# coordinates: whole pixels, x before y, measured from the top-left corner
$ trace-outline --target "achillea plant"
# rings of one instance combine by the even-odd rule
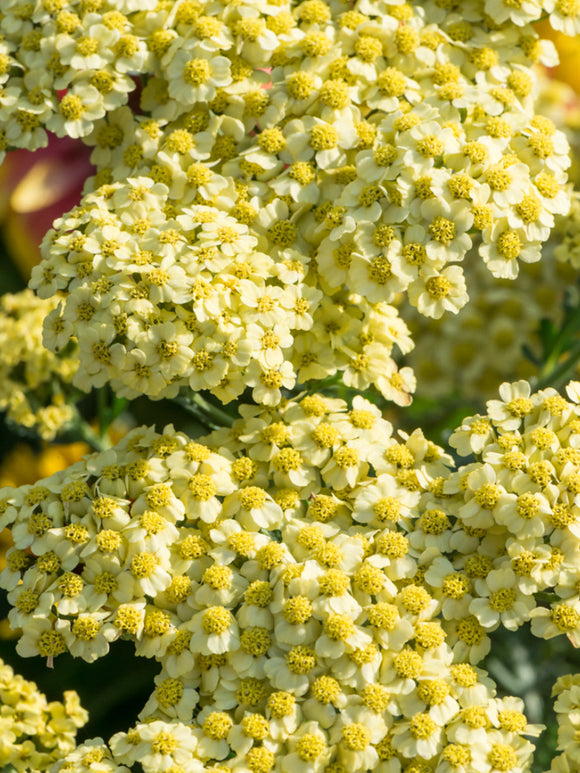
[[[489,464],[479,463],[452,473],[452,458],[418,432],[396,438],[376,407],[358,396],[350,409],[343,401],[310,394],[275,411],[246,407],[233,427],[195,441],[167,426],[161,435],[143,427],[130,432],[117,446],[36,484],[8,492],[2,503],[2,525],[9,525],[15,542],[0,580],[13,607],[8,620],[23,632],[16,649],[23,656],[39,655],[52,661],[65,651],[90,662],[105,655],[120,637],[134,641],[136,655],[154,658],[162,667],[136,727],[110,739],[110,759],[123,766],[138,763],[149,772],[188,762],[187,770],[212,769],[215,762],[237,771],[290,770],[298,764],[317,770],[338,764],[351,771],[392,770],[422,758],[452,770],[454,764],[527,766],[534,746],[523,737],[541,729],[527,724],[520,700],[496,698],[494,683],[478,665],[489,650],[488,633],[502,624],[512,630],[537,611],[533,593],[554,584],[556,574],[544,570],[534,581],[520,571],[496,536],[497,558],[492,559],[484,529],[468,518],[475,502],[493,520],[502,490],[487,481]],[[467,473],[470,487],[465,495],[445,491]],[[503,510],[517,520],[518,499],[512,494],[511,510],[502,498]],[[562,400],[571,427],[579,410]],[[490,422],[486,439],[494,440]]]
[[[556,216],[570,207],[565,171],[570,164],[566,136],[534,109],[538,90],[534,62],[556,63],[553,44],[539,39],[530,24],[546,12],[555,27],[574,27],[575,5],[528,3],[525,14],[501,3],[454,3],[362,3],[352,8],[310,0],[299,4],[221,5],[210,10],[197,3],[76,3],[8,4],[2,24],[5,146],[34,147],[46,143],[46,130],[79,138],[95,148],[91,159],[98,169],[80,206],[58,222],[43,244],[44,257],[30,285],[43,297],[62,295],[64,302],[46,324],[46,345],[57,351],[74,335],[80,343],[81,361],[75,382],[84,389],[110,382],[121,395],[163,397],[188,389],[208,389],[224,403],[240,396],[248,385],[256,402],[277,404],[283,388],[340,373],[348,385],[360,390],[374,384],[386,398],[405,405],[416,383],[410,372],[399,371],[392,354],[413,347],[404,324],[391,304],[403,292],[420,313],[436,318],[459,310],[469,299],[461,263],[477,237],[479,254],[494,277],[515,278],[521,262],[536,262]]]
[[[134,642],[136,654],[156,659],[162,668],[136,726],[98,749],[115,765],[139,764],[148,772],[188,760],[193,771],[225,760],[227,770],[286,770],[303,763],[318,769],[334,763],[354,771],[395,769],[419,757],[446,771],[460,764],[477,769],[528,769],[533,747],[523,736],[539,734],[541,727],[527,725],[520,700],[496,697],[494,683],[479,665],[490,649],[489,634],[501,626],[513,631],[530,619],[532,634],[545,639],[565,634],[576,647],[580,639],[580,613],[576,577],[579,524],[575,499],[580,478],[577,441],[580,430],[580,383],[569,384],[569,402],[550,389],[532,394],[526,382],[501,385],[500,400],[490,400],[486,415],[467,418],[449,440],[459,453],[475,459],[455,472],[451,457],[417,431],[397,438],[375,407],[358,396],[353,404],[309,394],[273,412],[247,407],[233,427],[195,441],[167,426],[161,435],[143,427],[132,431],[119,444],[37,484],[6,492],[1,525],[9,525],[15,542],[0,580],[13,607],[8,619],[23,632],[16,651],[53,660],[67,651],[90,662],[105,655],[120,636]],[[547,591],[556,595],[549,607],[543,602]]]
[[[70,344],[60,353],[49,352],[43,345],[42,325],[45,318],[56,308],[58,301],[54,299],[41,300],[28,289],[20,293],[3,295],[0,299],[0,410],[6,411],[8,419],[23,427],[29,428],[45,440],[51,440],[77,416],[70,399],[73,391],[71,383],[78,367],[77,344]]]
[[[88,719],[87,712],[81,707],[78,696],[75,691],[65,691],[63,703],[56,701],[48,702],[45,696],[39,692],[34,684],[15,673],[12,668],[0,660],[0,710],[2,733],[2,744],[0,748],[0,762],[3,770],[22,771],[37,773],[48,770],[54,762],[63,758],[75,749],[78,729],[84,726]]]
[[[418,316],[441,321],[442,347],[460,343],[444,326],[474,295],[480,320],[501,305],[506,287],[526,263],[525,289],[551,267],[540,255],[559,218],[563,238],[552,254],[574,269],[578,218],[568,177],[571,150],[564,129],[542,113],[537,65],[555,65],[557,52],[531,25],[542,18],[569,36],[580,32],[578,0],[459,0],[258,1],[209,4],[195,0],[0,1],[0,150],[44,147],[50,132],[87,144],[95,167],[80,204],[58,218],[44,239],[28,292],[4,300],[8,344],[2,353],[21,412],[0,395],[12,418],[50,438],[74,417],[68,386],[99,390],[100,437],[87,435],[97,452],[34,484],[2,490],[0,528],[9,527],[14,541],[1,574],[21,657],[41,656],[49,667],[65,652],[91,663],[107,655],[121,638],[161,666],[144,706],[122,731],[75,746],[66,723],[66,740],[38,763],[38,770],[166,773],[344,773],[518,773],[529,770],[540,725],[528,722],[520,698],[501,697],[483,662],[500,627],[513,632],[529,622],[535,637],[580,642],[578,585],[580,384],[570,381],[567,401],[549,384],[505,381],[485,412],[464,419],[449,438],[456,457],[471,457],[463,466],[421,430],[395,432],[383,409],[409,405],[417,379],[401,360],[415,345],[407,324]],[[104,433],[120,403],[144,396],[194,409],[211,434],[142,425],[110,448]],[[553,314],[562,334],[544,326],[539,377],[561,383],[580,355],[560,363],[574,319]],[[564,722],[555,772],[578,761],[571,732]],[[529,302],[513,352],[537,322],[543,292]],[[36,337],[22,349],[27,324]],[[498,326],[498,350],[509,351]]]

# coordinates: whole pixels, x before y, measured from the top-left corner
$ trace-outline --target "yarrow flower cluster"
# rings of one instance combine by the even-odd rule
[[[168,426],[161,435],[144,427],[130,432],[114,449],[94,455],[38,484],[4,492],[0,525],[10,525],[14,540],[0,582],[9,592],[11,625],[23,629],[16,651],[52,659],[67,651],[90,662],[106,654],[120,636],[134,641],[136,655],[155,658],[163,667],[135,728],[100,743],[99,754],[114,767],[140,764],[147,773],[185,764],[184,770],[289,771],[298,764],[310,770],[389,771],[421,763],[451,771],[461,764],[480,770],[528,768],[533,748],[523,737],[540,731],[527,723],[519,700],[495,697],[495,685],[478,665],[489,649],[488,633],[502,624],[512,630],[533,613],[535,590],[564,582],[565,560],[557,563],[549,537],[564,550],[568,526],[545,526],[537,573],[521,572],[517,548],[529,538],[510,525],[487,534],[486,526],[495,513],[497,486],[490,485],[487,462],[453,473],[451,457],[417,431],[397,438],[374,405],[357,396],[350,408],[342,401],[311,394],[274,410],[245,406],[236,424],[195,442]],[[533,624],[539,636],[575,631],[554,614],[537,607]],[[577,415],[580,408],[550,394],[535,397],[536,413],[551,410],[550,416]],[[452,442],[460,448],[465,429],[459,429]],[[571,407],[557,414],[558,400]]]
[[[56,351],[76,334],[82,355],[77,381],[84,389],[110,381],[118,392],[164,397],[183,387],[208,389],[226,403],[250,387],[254,401],[274,405],[282,388],[342,372],[346,384],[363,390],[373,383],[384,396],[404,405],[415,387],[412,373],[398,370],[391,351],[413,346],[391,303],[402,292],[421,314],[437,318],[458,311],[469,299],[461,264],[476,235],[481,257],[495,278],[515,278],[521,262],[535,262],[558,214],[568,212],[568,141],[552,122],[535,112],[539,85],[532,65],[556,63],[554,45],[538,38],[530,23],[545,12],[556,27],[573,28],[580,17],[574,3],[435,0],[407,3],[361,0],[349,9],[322,0],[206,5],[200,2],[154,3],[49,0],[35,5],[7,2],[1,28],[2,113],[6,147],[35,147],[46,142],[46,131],[77,137],[95,148],[91,157],[97,168],[82,205],[60,221],[44,242],[44,260],[31,284],[43,298],[59,293],[64,301],[47,326],[46,344]]]
[[[359,392],[373,386],[388,400],[407,406],[416,387],[413,371],[396,364],[414,345],[405,313],[439,321],[441,331],[468,301],[467,280],[479,295],[472,328],[490,313],[538,316],[560,292],[558,281],[544,284],[522,312],[505,287],[526,263],[524,283],[555,270],[537,261],[558,217],[570,212],[569,139],[543,111],[536,64],[555,65],[557,52],[530,26],[543,15],[568,35],[580,31],[580,0],[360,0],[348,6],[332,0],[243,0],[210,4],[200,0],[0,0],[0,151],[44,146],[49,132],[88,144],[96,173],[86,181],[82,202],[55,222],[42,244],[42,261],[32,272],[31,293],[4,297],[0,324],[10,401],[0,393],[0,408],[48,437],[73,417],[65,390],[109,387],[120,398],[176,398],[207,390],[223,403],[248,396],[232,426],[195,440],[172,427],[134,429],[120,442],[34,484],[6,489],[0,494],[0,528],[9,527],[14,541],[0,575],[20,655],[45,657],[49,666],[64,652],[93,663],[123,639],[160,666],[149,698],[130,729],[74,746],[74,731],[85,715],[72,697],[60,707],[42,730],[39,769],[79,773],[295,773],[522,773],[530,768],[537,726],[528,724],[520,699],[501,697],[481,664],[500,625],[512,632],[530,620],[532,633],[546,640],[562,634],[579,646],[580,383],[570,382],[567,401],[551,388],[532,394],[529,382],[504,383],[484,414],[466,418],[450,437],[451,447],[469,462],[456,470],[452,456],[417,431],[396,433],[377,407],[359,394],[352,402],[297,390],[331,376]],[[575,264],[576,210],[568,220],[562,275]],[[522,340],[500,320],[487,332],[506,351]],[[465,366],[464,339],[457,337],[447,367]],[[564,723],[559,746],[574,761],[576,739]],[[464,376],[483,388],[476,356]],[[10,729],[15,745],[32,743]]]
[[[480,537],[473,553],[483,561],[481,573],[475,581],[476,598],[468,607],[487,631],[501,624],[513,631],[530,619],[532,634],[546,639],[565,634],[575,647],[580,646],[580,603],[578,593],[577,570],[579,557],[580,511],[576,502],[580,487],[579,415],[580,382],[570,382],[567,388],[569,402],[551,388],[532,394],[528,382],[522,381],[500,387],[500,400],[488,401],[487,414],[469,417],[448,441],[462,457],[472,455],[475,461],[461,468],[446,480],[442,490],[458,497],[461,502],[456,514],[460,521]],[[534,593],[551,591],[556,599],[548,606],[536,603]]]
[[[556,698],[554,705],[558,727],[558,750],[563,752],[552,761],[550,773],[571,773],[580,763],[580,746],[578,741],[580,726],[580,715],[578,710],[580,694],[580,678],[578,674],[570,674],[559,678],[554,685],[551,696]]]
[[[557,222],[556,233],[559,238],[559,243],[554,252],[555,257],[560,261],[564,263],[569,263],[576,271],[580,266],[580,194],[576,192],[573,196],[571,209],[568,217],[564,218]]]
[[[416,313],[401,312],[407,319],[416,347],[405,357],[405,363],[413,369],[417,379],[416,396],[431,399],[456,397],[467,400],[476,400],[482,404],[503,380],[538,378],[542,349],[538,320],[549,320],[558,330],[562,324],[566,303],[571,307],[579,301],[576,285],[577,271],[572,264],[574,255],[569,242],[555,237],[545,245],[541,262],[523,266],[517,281],[494,280],[480,263],[466,266],[466,276],[472,288],[470,302],[455,316],[446,315],[440,320],[429,320]],[[569,218],[562,218],[562,227],[570,231]]]
[[[77,346],[71,343],[59,354],[52,353],[43,347],[42,334],[43,321],[57,305],[56,299],[40,300],[29,289],[15,294],[5,294],[0,299],[0,410],[6,411],[8,419],[33,430],[46,440],[52,440],[76,415],[75,409],[68,402],[72,390],[71,383],[78,366]]]
[[[522,264],[517,282],[492,277],[481,262],[467,262],[464,269],[470,292],[470,302],[456,315],[445,315],[437,320],[428,319],[414,310],[399,306],[399,312],[409,325],[415,347],[403,361],[414,370],[417,380],[416,396],[420,397],[476,400],[482,405],[503,381],[537,378],[544,353],[539,320],[549,321],[558,330],[564,322],[564,308],[570,310],[578,304],[577,271],[580,266],[580,206],[577,193],[573,193],[571,210],[568,214],[557,216],[550,238],[542,244],[542,261],[531,264]],[[566,84],[541,76],[537,112],[547,117],[565,131],[575,152],[580,149],[580,103],[577,96]],[[574,165],[571,176],[577,188],[579,183],[578,168]]]
[[[391,305],[381,302],[370,303],[360,296],[329,301],[307,276],[307,261],[296,251],[279,261],[259,249],[260,243],[245,225],[214,206],[192,204],[170,220],[166,219],[167,187],[144,177],[102,187],[87,197],[82,208],[63,218],[45,244],[51,256],[35,270],[32,283],[42,297],[58,289],[70,291],[63,308],[57,307],[45,323],[45,345],[57,351],[74,336],[79,341],[79,368],[73,383],[84,390],[110,382],[117,395],[132,398],[144,393],[155,398],[173,397],[181,390],[209,390],[226,404],[251,386],[253,400],[270,405],[280,402],[282,388],[293,388],[298,378],[301,382],[333,375],[340,367],[345,383],[360,389],[375,381],[385,395],[404,405],[415,384],[407,368],[399,372],[390,355],[395,343],[401,353],[412,347],[407,328]],[[149,223],[144,234],[134,230],[143,222]],[[70,262],[70,249],[74,249],[74,262]]]
[[[84,726],[88,719],[88,713],[80,706],[79,697],[75,691],[64,691],[64,703],[57,701],[48,702],[43,694],[39,692],[35,684],[14,673],[12,668],[0,660],[0,724],[3,742],[0,746],[0,764],[3,770],[11,770],[26,773],[37,773],[48,770],[53,764],[75,749],[78,729]]]

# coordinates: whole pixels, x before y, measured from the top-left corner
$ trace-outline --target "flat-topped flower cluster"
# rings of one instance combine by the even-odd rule
[[[578,709],[580,694],[580,678],[578,674],[570,674],[559,678],[554,685],[551,696],[556,698],[554,705],[558,727],[558,751],[562,752],[553,760],[550,771],[552,773],[571,773],[580,763],[580,748],[578,742],[578,732],[580,728],[580,715]]]
[[[0,764],[3,770],[17,771],[23,773],[46,771],[57,761],[64,757],[75,749],[78,729],[84,726],[89,718],[87,712],[81,707],[77,693],[71,690],[64,692],[64,702],[54,701],[48,702],[45,696],[39,692],[35,684],[14,673],[12,668],[0,660],[0,725],[2,742],[0,746]]]
[[[14,539],[0,583],[7,591],[19,654],[54,660],[66,652],[92,663],[122,639],[133,641],[136,655],[160,663],[151,694],[131,729],[74,747],[73,730],[85,716],[73,699],[53,711],[58,740],[42,727],[37,770],[110,773],[136,768],[147,773],[443,773],[520,773],[530,769],[536,725],[528,725],[521,700],[500,697],[481,663],[490,649],[492,631],[526,624],[542,639],[563,635],[580,645],[579,546],[580,520],[580,383],[569,384],[567,401],[551,388],[533,394],[528,382],[504,383],[484,415],[468,417],[450,438],[451,447],[469,462],[456,470],[452,456],[417,431],[396,434],[378,408],[359,394],[351,403],[296,388],[335,375],[359,392],[372,385],[387,399],[406,406],[416,386],[413,371],[396,363],[414,347],[400,299],[433,320],[459,311],[469,298],[462,264],[479,252],[472,285],[483,271],[502,283],[489,303],[504,303],[503,283],[518,276],[521,263],[535,264],[557,220],[570,211],[569,146],[565,134],[542,112],[535,64],[555,65],[555,49],[530,26],[543,15],[567,34],[580,32],[580,0],[359,0],[348,7],[337,0],[206,2],[202,0],[0,0],[0,151],[44,146],[49,131],[87,143],[96,169],[78,206],[57,220],[44,241],[29,293],[6,297],[0,311],[1,356],[12,396],[0,399],[12,418],[49,436],[74,414],[63,402],[68,383],[85,390],[110,384],[117,397],[177,398],[207,389],[224,404],[250,394],[257,406],[241,405],[234,426],[195,440],[173,429],[136,428],[117,444],[33,485],[2,491],[0,529],[8,525]],[[561,729],[559,773],[575,758],[573,716]],[[574,208],[558,257],[575,266],[578,216]],[[30,744],[9,726],[9,765]],[[529,306],[530,314],[546,303],[546,287]],[[40,317],[45,315],[43,344],[51,351],[40,356]]]
[[[577,272],[580,265],[580,195],[575,191],[572,196],[572,206],[568,215],[557,217],[549,239],[542,244],[542,261],[522,265],[516,282],[494,279],[479,261],[465,261],[464,271],[470,291],[470,302],[456,315],[445,314],[438,320],[429,319],[415,311],[399,306],[399,312],[408,324],[415,347],[405,359],[405,364],[412,368],[417,380],[416,397],[475,400],[482,405],[503,381],[538,378],[544,358],[540,320],[550,321],[558,330],[562,327],[565,309],[570,313],[578,304]],[[550,78],[540,78],[540,90],[537,111],[552,120],[566,132],[575,154],[580,150],[579,100],[577,94],[566,84]],[[580,183],[579,168],[574,164],[571,175],[576,189]]]
[[[19,293],[1,295],[0,300],[0,410],[5,411],[8,419],[21,426],[32,430],[45,440],[52,440],[59,431],[76,416],[76,412],[69,399],[73,390],[71,384],[78,366],[77,345],[71,343],[58,353],[54,353],[44,348],[42,328],[44,319],[57,307],[58,301],[53,298],[41,300],[28,289]]]
[[[17,652],[52,659],[67,651],[90,662],[104,655],[121,636],[134,642],[136,655],[157,659],[163,668],[135,727],[95,746],[114,769],[139,762],[147,772],[186,764],[183,770],[288,771],[301,764],[309,770],[398,771],[421,761],[425,769],[528,770],[533,746],[521,736],[540,732],[526,722],[520,701],[496,698],[494,684],[478,665],[490,649],[489,634],[501,625],[512,631],[531,619],[533,634],[547,639],[560,634],[580,643],[580,606],[577,577],[580,525],[580,384],[571,382],[567,401],[550,388],[533,394],[525,381],[501,386],[500,399],[489,401],[487,415],[468,418],[449,440],[458,453],[476,459],[454,472],[452,458],[417,431],[397,438],[374,405],[358,396],[350,409],[343,401],[312,394],[284,403],[276,410],[244,406],[235,425],[195,441],[167,426],[161,435],[146,427],[133,430],[113,449],[94,455],[33,486],[3,490],[1,525],[10,525],[14,540],[0,582],[9,592],[11,625],[22,630]],[[554,592],[557,599],[547,607],[535,594]]]
[[[216,207],[199,204],[184,207],[174,219],[166,219],[167,187],[143,177],[102,187],[86,198],[83,207],[61,220],[59,232],[46,241],[53,257],[40,265],[34,275],[51,276],[51,291],[71,289],[65,305],[54,310],[45,323],[45,345],[58,352],[73,336],[79,341],[79,366],[73,382],[83,390],[109,382],[119,396],[134,398],[144,393],[156,398],[173,397],[181,390],[209,390],[226,404],[251,386],[253,399],[268,406],[280,402],[282,390],[294,387],[297,380],[321,379],[342,370],[345,383],[363,389],[372,379],[385,395],[404,405],[415,384],[408,367],[399,371],[390,355],[395,344],[403,354],[413,346],[406,326],[393,306],[383,302],[371,303],[362,297],[324,298],[322,291],[306,279],[307,263],[296,250],[281,260],[268,256],[247,226]],[[39,285],[38,293],[45,297],[48,287]],[[148,223],[145,233],[139,232],[142,222]]]
[[[566,308],[570,309],[578,303],[577,270],[572,264],[580,247],[580,240],[571,218],[561,218],[549,241],[544,246],[542,260],[538,263],[523,265],[516,282],[493,279],[482,264],[469,264],[464,272],[471,287],[470,302],[456,315],[446,315],[439,320],[430,320],[415,312],[409,313],[401,309],[400,313],[407,320],[415,347],[404,360],[412,368],[417,380],[416,396],[431,399],[475,400],[482,405],[504,380],[531,379],[539,377],[542,364],[542,347],[539,320],[549,320],[557,330],[562,326]]]
[[[574,29],[580,18],[577,3],[434,0],[410,3],[361,0],[350,8],[320,0],[204,4],[193,0],[176,3],[43,0],[37,3],[7,2],[0,28],[3,36],[0,64],[5,147],[35,147],[46,143],[46,130],[78,138],[92,146],[96,170],[81,206],[59,221],[44,242],[44,260],[34,273],[32,286],[43,298],[57,293],[63,302],[48,324],[46,342],[55,351],[76,335],[82,355],[77,382],[84,389],[110,382],[122,394],[167,397],[181,388],[208,389],[226,403],[251,388],[254,401],[274,405],[282,388],[341,373],[347,385],[363,390],[373,383],[386,398],[408,404],[415,385],[413,375],[395,365],[393,346],[407,352],[413,344],[391,304],[403,292],[421,314],[437,318],[460,309],[468,298],[461,262],[474,244],[494,277],[515,278],[521,261],[536,262],[557,215],[569,211],[569,147],[564,134],[535,110],[539,89],[533,64],[557,61],[552,43],[540,40],[530,23],[545,12],[557,28]]]
[[[531,619],[532,633],[546,640],[565,633],[574,646],[580,646],[580,605],[577,571],[579,557],[580,513],[578,498],[580,491],[580,421],[580,382],[572,382],[567,386],[568,402],[551,387],[532,395],[528,382],[521,381],[514,384],[502,384],[499,399],[488,401],[487,414],[469,417],[448,441],[462,457],[472,455],[475,460],[450,475],[443,488],[446,493],[457,493],[462,503],[457,513],[465,528],[475,529],[481,536],[478,553],[493,558],[484,573],[486,588],[479,584],[478,598],[469,608],[487,630],[500,622],[512,631]],[[549,605],[535,603],[534,594],[540,591],[551,591],[556,599]]]

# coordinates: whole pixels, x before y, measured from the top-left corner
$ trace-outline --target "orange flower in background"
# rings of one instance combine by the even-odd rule
[[[84,441],[59,444],[45,444],[40,451],[36,451],[29,445],[25,443],[20,443],[15,446],[4,456],[0,465],[0,487],[17,487],[34,483],[41,479],[51,476],[77,462],[86,454],[91,452],[90,446]],[[125,421],[124,418],[119,418],[107,429],[107,437],[112,445],[118,443],[132,427],[134,423]]]
[[[5,456],[0,468],[0,488],[5,486],[16,487],[33,483],[42,478],[48,477],[59,471],[80,460],[82,456],[90,451],[89,445],[81,441],[76,443],[53,445],[48,446],[39,453],[35,452],[29,445],[23,443],[17,445]]]
[[[49,134],[48,147],[34,151],[20,150],[11,152],[2,165],[0,172],[0,228],[9,253],[24,279],[28,279],[31,268],[40,260],[39,245],[54,220],[79,202],[85,179],[95,171],[89,161],[90,151],[82,142],[67,137],[61,138]]]
[[[570,37],[552,28],[547,20],[535,26],[536,29],[542,38],[547,38],[552,40],[557,49],[560,59],[560,64],[549,70],[550,75],[566,83],[573,88],[576,93],[580,95],[580,36]]]

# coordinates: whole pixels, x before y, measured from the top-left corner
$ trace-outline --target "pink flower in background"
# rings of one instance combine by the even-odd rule
[[[39,259],[39,244],[54,220],[79,202],[84,182],[95,171],[89,160],[91,150],[81,142],[67,137],[59,138],[49,133],[48,147],[34,151],[16,150],[8,155],[0,170],[0,228],[7,251],[25,279]]]

